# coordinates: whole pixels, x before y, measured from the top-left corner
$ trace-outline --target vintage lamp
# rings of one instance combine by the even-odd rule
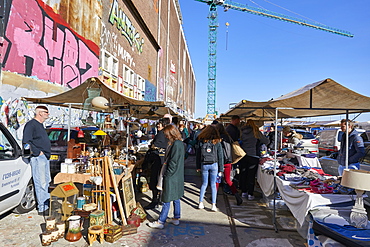
[[[73,182],[66,182],[68,183],[63,183],[58,185],[50,194],[51,199],[50,200],[50,213],[49,215],[55,218],[56,222],[65,221],[69,218],[68,217],[72,215],[72,211],[74,210],[74,206],[76,202],[76,198],[79,191]]]
[[[370,191],[370,172],[361,170],[345,169],[342,176],[341,185],[347,187],[355,189],[356,195],[356,201],[351,211],[350,218],[350,224],[358,228],[366,228],[368,224],[368,220],[367,213],[364,207],[363,198],[363,193],[366,191]]]

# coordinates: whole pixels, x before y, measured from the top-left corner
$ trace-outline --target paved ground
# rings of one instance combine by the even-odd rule
[[[201,178],[195,171],[194,161],[193,157],[189,157],[186,162],[185,179],[185,195],[182,199],[182,213],[181,224],[177,226],[166,224],[164,230],[150,229],[146,224],[150,221],[156,220],[160,212],[160,208],[153,210],[148,210],[147,220],[138,227],[138,233],[123,237],[114,243],[103,242],[105,243],[94,242],[91,246],[127,246],[131,247],[148,246],[158,247],[203,246],[221,247],[242,246],[252,247],[257,246],[276,246],[293,247],[305,246],[305,241],[297,231],[297,223],[287,209],[277,210],[276,219],[277,233],[274,226],[272,210],[268,208],[260,193],[255,193],[256,199],[252,201],[244,201],[241,206],[237,206],[235,197],[223,193],[220,188],[217,201],[218,212],[210,211],[210,189],[206,196],[205,209],[197,209]],[[19,215],[11,213],[4,215],[0,218],[0,246],[41,246],[40,235],[45,226],[44,219],[34,210],[26,215]],[[51,245],[56,247],[69,246],[89,246],[84,233],[84,238],[74,243],[61,239]],[[150,191],[136,196],[144,207],[150,200]],[[168,216],[172,218],[172,210]]]

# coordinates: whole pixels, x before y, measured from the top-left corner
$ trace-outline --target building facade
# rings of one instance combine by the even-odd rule
[[[105,83],[126,96],[145,101],[164,101],[171,109],[188,118],[193,118],[195,107],[195,76],[181,23],[182,19],[178,0],[43,0],[6,0],[0,8],[1,15],[0,24],[1,41],[0,46],[1,78],[0,94],[3,103],[21,97],[41,97],[54,95],[78,86],[90,77],[98,77]]]

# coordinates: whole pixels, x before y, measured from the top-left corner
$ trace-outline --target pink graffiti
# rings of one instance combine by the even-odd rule
[[[6,53],[4,57],[4,69],[29,76],[33,76],[43,80],[47,80],[65,86],[73,88],[79,85],[88,78],[97,76],[99,64],[98,51],[97,45],[79,36],[64,23],[59,16],[52,12],[50,8],[44,4],[39,0],[13,0],[9,13],[9,17],[5,33],[5,47]]]

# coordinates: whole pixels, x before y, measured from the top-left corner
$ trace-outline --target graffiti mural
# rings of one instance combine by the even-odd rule
[[[147,101],[156,101],[156,90],[157,92],[155,85],[153,85],[150,81],[146,80],[145,81],[145,93],[144,100]]]
[[[68,24],[47,5],[40,0],[13,0],[6,3],[5,9],[7,18],[5,21],[5,31],[3,47],[3,69],[39,79],[53,82],[70,88],[74,88],[82,83],[87,79],[98,75],[99,61],[99,47],[94,43],[77,34]]]
[[[116,25],[117,28],[120,32],[128,41],[130,45],[130,46],[135,47],[139,53],[143,52],[144,39],[140,37],[140,35],[136,30],[131,21],[128,17],[119,6],[118,1],[114,0],[110,11],[109,21],[112,25]]]

